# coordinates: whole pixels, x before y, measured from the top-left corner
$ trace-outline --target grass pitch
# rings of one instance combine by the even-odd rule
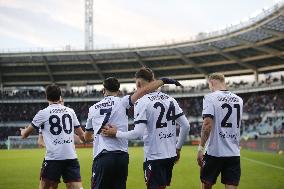
[[[33,189],[38,188],[39,182],[39,174],[42,161],[45,153],[44,149],[33,149],[29,150],[0,150],[0,189]],[[273,154],[267,153],[242,150],[241,155],[242,174],[239,189],[284,189],[284,155]],[[200,189],[199,174],[199,168],[196,162],[196,147],[185,146],[182,151],[180,162],[174,166],[172,182],[169,189]],[[129,150],[130,158],[129,171],[127,185],[127,189],[144,189],[145,187],[142,168],[143,156],[143,149],[140,147],[131,147]],[[77,149],[78,154],[81,167],[81,173],[83,185],[85,189],[89,189],[90,184],[92,157],[92,148],[87,149]],[[219,189],[224,188],[219,179],[214,188]],[[64,182],[59,185],[60,189],[65,188]]]

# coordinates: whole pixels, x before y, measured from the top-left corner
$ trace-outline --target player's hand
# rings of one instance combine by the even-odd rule
[[[180,155],[181,149],[176,149],[176,152],[177,156],[175,162],[175,164],[178,163],[179,159],[180,159]]]
[[[23,136],[26,128],[20,128],[21,137],[22,136]]]
[[[160,78],[160,80],[162,80],[164,84],[176,84],[174,85],[179,86],[183,87],[181,83],[178,81],[174,79],[166,78]]]
[[[197,162],[200,167],[204,166],[203,165],[203,151],[198,151],[197,158]]]
[[[117,128],[109,124],[108,124],[102,128],[101,132],[104,136],[111,137],[116,137],[117,129]]]

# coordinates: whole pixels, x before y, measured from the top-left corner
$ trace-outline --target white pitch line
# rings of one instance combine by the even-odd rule
[[[252,159],[241,156],[241,158],[255,163],[260,164],[265,166],[274,168],[282,170],[284,170],[284,167],[274,165],[260,161],[259,161]]]

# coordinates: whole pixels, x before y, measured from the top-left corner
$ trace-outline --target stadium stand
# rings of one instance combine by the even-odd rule
[[[284,90],[278,90],[274,91],[265,91],[239,94],[244,100],[244,115],[246,115],[243,122],[243,128],[242,130],[243,134],[248,134],[248,132],[259,135],[274,134],[284,134],[284,116],[272,117],[274,116],[262,116],[262,114],[267,112],[278,113],[284,111]],[[0,104],[0,124],[3,124],[0,128],[6,130],[0,136],[2,139],[6,139],[8,136],[19,135],[18,129],[7,127],[5,127],[5,124],[13,125],[13,123],[24,124],[22,123],[28,124],[39,110],[47,106],[47,103],[41,103],[4,103]],[[186,115],[190,119],[192,128],[190,134],[194,136],[200,136],[201,120],[200,116],[202,111],[202,96],[197,97],[189,97],[177,98],[178,101],[181,107],[184,111]],[[87,116],[89,107],[97,101],[69,102],[68,101],[64,104],[74,109],[81,123],[85,123]],[[133,116],[130,112],[130,117],[134,117]]]
[[[146,66],[154,70],[157,78],[164,76],[182,80],[205,79],[209,73],[218,71],[223,73],[227,76],[253,75],[255,79],[254,83],[243,80],[237,80],[227,83],[230,89],[244,98],[244,117],[242,131],[243,137],[284,136],[284,75],[276,75],[272,73],[284,70],[284,8],[283,3],[279,3],[270,9],[251,19],[248,23],[231,27],[219,32],[199,34],[195,40],[155,46],[113,49],[104,49],[88,51],[24,52],[0,53],[0,141],[6,140],[7,136],[19,135],[18,128],[25,126],[29,123],[38,110],[46,106],[44,91],[44,86],[53,83],[59,84],[63,89],[63,95],[66,104],[75,110],[81,123],[85,123],[89,106],[103,97],[100,91],[93,90],[77,91],[71,87],[90,86],[101,83],[103,79],[111,76],[116,77],[123,83],[133,82],[133,77],[136,70],[142,66]],[[181,106],[191,121],[190,137],[199,138],[201,123],[202,99],[205,94],[209,92],[207,85],[204,83],[196,86],[187,86],[183,88],[175,88],[163,87],[162,90],[178,99]],[[266,74],[266,78],[260,81],[259,74]],[[123,95],[134,91],[123,91]],[[1,146],[5,146],[3,142],[0,142]]]

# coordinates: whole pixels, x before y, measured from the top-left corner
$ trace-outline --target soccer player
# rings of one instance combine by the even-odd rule
[[[144,162],[143,166],[146,185],[148,189],[164,189],[170,184],[172,176],[172,170],[175,163],[179,160],[181,148],[189,132],[189,123],[175,99],[162,92],[153,91],[155,92],[146,94],[135,103],[134,112],[134,121],[135,127],[133,131],[128,131],[119,129],[118,125],[113,126],[111,121],[109,127],[105,127],[102,131],[104,135],[117,138],[118,139],[135,139],[143,137],[144,143]],[[149,69],[143,68],[136,72],[136,83],[137,89],[142,88],[154,80],[154,73]],[[176,142],[176,124],[180,124],[180,132],[177,144]]]
[[[94,140],[93,144],[94,148],[94,152],[93,153],[94,157],[92,169],[91,189],[125,189],[128,172],[128,165],[129,157],[127,152],[128,150],[128,142],[126,139],[112,138],[106,137],[100,134],[102,127],[109,123],[115,124],[118,130],[125,132],[128,130],[128,109],[132,106],[135,101],[147,93],[155,90],[164,84],[171,83],[180,84],[176,81],[165,78],[162,80],[153,81],[143,88],[139,88],[133,95],[127,95],[121,98],[118,96],[120,84],[116,78],[110,77],[103,81],[103,87],[104,99],[90,107],[86,125],[85,140],[90,141]]]
[[[21,135],[23,139],[28,137],[33,131],[33,130],[41,128],[42,133],[46,147],[46,154],[42,166],[40,178],[40,189],[57,189],[61,176],[66,184],[66,188],[71,189],[82,189],[82,186],[80,172],[80,167],[74,145],[74,129],[82,141],[84,138],[84,133],[80,126],[78,119],[73,109],[67,107],[60,104],[61,89],[56,85],[49,85],[46,89],[46,98],[49,104],[47,108],[39,111],[35,116],[31,124],[26,128],[21,130]]]
[[[45,146],[45,145],[42,133],[41,128],[39,128],[39,132],[38,143],[39,147],[44,148]],[[79,144],[83,142],[81,141],[78,135],[74,134],[74,142],[75,144]],[[64,105],[64,101],[62,97],[60,97],[60,99],[59,103],[62,105]]]
[[[236,189],[239,183],[241,173],[240,162],[240,149],[239,145],[240,135],[240,130],[243,108],[243,99],[226,89],[225,78],[223,74],[217,73],[212,73],[208,79],[209,87],[212,93],[205,96],[203,100],[203,110],[202,115],[204,119],[201,132],[201,141],[198,150],[197,160],[198,164],[201,168],[201,172],[200,177],[203,189],[211,189],[216,182],[217,177],[221,172],[221,181],[225,186],[226,189]]]

